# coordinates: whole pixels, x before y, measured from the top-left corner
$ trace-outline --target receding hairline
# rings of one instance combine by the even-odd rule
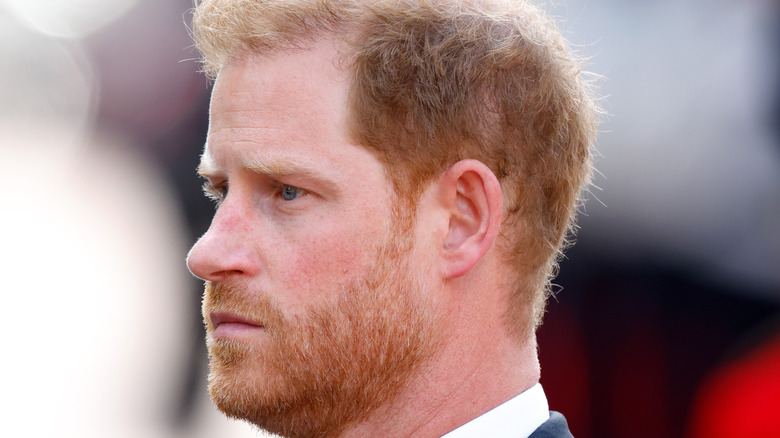
[[[304,49],[312,45],[325,36],[345,36],[348,29],[354,28],[357,11],[364,10],[366,6],[343,0],[327,1],[279,1],[271,2],[239,2],[255,22],[239,24],[230,18],[232,4],[215,4],[224,2],[204,2],[194,9],[192,35],[201,54],[201,69],[210,79],[215,79],[222,67],[233,58],[254,53],[262,55],[278,51]],[[264,13],[255,13],[262,8]],[[255,30],[262,29],[261,33]]]
[[[279,0],[272,2],[238,2],[250,12],[263,7],[265,19],[250,24],[264,31],[256,32],[244,25],[237,25],[229,19],[229,11],[226,5],[214,5],[220,1],[202,3],[194,9],[192,35],[201,54],[201,70],[208,78],[215,79],[221,67],[235,57],[253,53],[262,54],[288,50],[303,49],[317,43],[320,38],[332,38],[346,44],[352,40],[360,42],[362,34],[371,31],[367,25],[387,11],[398,11],[399,0],[356,1],[352,0],[324,0],[302,1]],[[510,12],[516,9],[512,0],[417,0],[413,6],[419,10],[447,11],[454,16],[462,13],[469,14],[476,11],[485,16],[498,17],[502,12]],[[202,16],[207,16],[208,26],[203,25]],[[228,27],[231,32],[222,32]],[[205,11],[201,10],[203,5],[207,7]]]

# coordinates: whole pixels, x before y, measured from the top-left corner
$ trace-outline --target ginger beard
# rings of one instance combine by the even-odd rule
[[[246,292],[223,283],[206,283],[203,310],[207,328],[210,364],[209,389],[212,399],[220,410],[228,416],[246,420],[270,432],[289,437],[336,436],[395,397],[435,349],[437,322],[427,311],[428,306],[409,266],[407,252],[398,249],[399,233],[392,233],[391,242],[379,248],[373,267],[363,275],[350,279],[333,300],[311,306],[303,315],[287,318],[268,295]],[[210,335],[214,328],[207,315],[214,310],[250,317],[263,322],[265,339],[260,343],[215,340]]]

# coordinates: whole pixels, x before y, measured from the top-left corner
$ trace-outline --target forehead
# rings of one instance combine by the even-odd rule
[[[266,55],[246,54],[233,58],[221,70],[214,87],[211,105],[209,134],[202,165],[206,167],[227,165],[233,156],[240,155],[252,161],[287,160],[292,159],[315,162],[322,159],[344,159],[343,155],[356,149],[366,150],[351,141],[346,122],[347,114],[347,99],[350,80],[349,72],[339,65],[339,53],[332,43],[325,40],[310,48],[279,52]]]

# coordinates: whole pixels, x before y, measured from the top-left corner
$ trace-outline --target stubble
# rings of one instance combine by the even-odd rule
[[[303,315],[287,318],[268,295],[247,292],[225,283],[207,283],[204,299],[204,315],[216,309],[250,317],[263,323],[266,336],[261,345],[208,337],[210,364],[209,389],[212,399],[220,410],[228,416],[246,420],[270,432],[287,437],[333,437],[365,418],[378,408],[393,400],[435,350],[437,324],[430,314],[412,270],[396,236],[392,242],[380,248],[373,268],[362,276],[351,280],[332,300],[310,307]],[[213,330],[206,317],[209,334]]]

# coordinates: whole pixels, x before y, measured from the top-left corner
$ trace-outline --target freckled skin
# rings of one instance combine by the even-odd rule
[[[193,273],[206,280],[218,281],[237,272],[249,290],[261,290],[273,295],[287,314],[295,314],[314,301],[327,298],[312,295],[336,291],[346,272],[364,272],[374,253],[373,244],[386,237],[389,224],[391,190],[380,163],[365,148],[350,143],[345,130],[347,73],[337,68],[323,70],[322,65],[333,62],[333,47],[286,53],[284,57],[265,57],[249,56],[235,59],[222,68],[213,93],[209,136],[204,156],[211,162],[213,173],[207,177],[228,180],[229,192],[216,213],[210,229],[192,249],[188,262]],[[331,182],[327,186],[292,174],[279,178],[261,175],[243,166],[246,161],[268,163],[291,162],[306,168]],[[274,195],[273,179],[304,189],[306,193],[290,202]]]

